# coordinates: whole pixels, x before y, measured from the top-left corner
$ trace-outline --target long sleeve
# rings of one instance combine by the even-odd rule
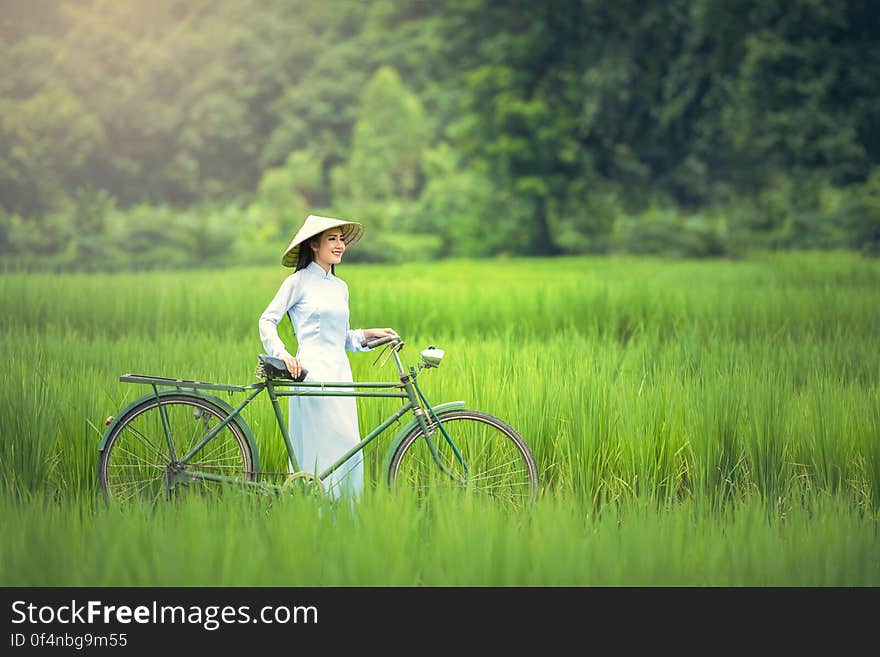
[[[364,329],[347,329],[346,346],[346,350],[354,352],[365,351],[369,351],[370,349],[361,346],[361,343],[364,339]]]
[[[300,277],[295,274],[287,277],[272,300],[259,318],[259,332],[261,341],[267,354],[272,357],[281,358],[285,356],[290,356],[278,334],[277,325],[284,317],[292,306],[296,303],[301,292],[300,283]]]
[[[348,322],[346,325],[346,340],[345,347],[347,351],[355,352],[370,351],[370,349],[361,346],[361,343],[365,338],[363,329],[350,329]],[[345,296],[346,304],[348,304],[348,289],[346,284],[345,289]]]

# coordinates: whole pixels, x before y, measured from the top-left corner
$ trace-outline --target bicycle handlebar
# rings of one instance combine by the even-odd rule
[[[361,347],[372,349],[378,346],[394,341],[402,341],[402,337],[401,339],[400,336],[384,336],[379,338],[375,338],[371,340],[365,338],[361,343]]]

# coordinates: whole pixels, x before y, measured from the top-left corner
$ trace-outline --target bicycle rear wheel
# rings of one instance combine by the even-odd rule
[[[430,438],[436,448],[438,458],[453,476],[443,472],[435,460],[420,427],[416,427],[402,440],[391,459],[388,474],[388,482],[392,488],[411,487],[422,497],[430,489],[440,490],[445,489],[469,490],[486,496],[504,508],[521,508],[533,500],[538,493],[539,481],[537,464],[526,442],[513,428],[499,418],[483,412],[463,409],[439,413],[438,417],[461,457],[461,462],[433,419],[428,423]]]
[[[132,408],[113,430],[99,459],[99,482],[106,497],[123,502],[138,501],[152,502],[168,496],[171,490],[190,490],[209,495],[219,493],[224,483],[193,478],[185,483],[178,479],[172,487],[168,486],[169,476],[205,473],[226,476],[242,482],[253,480],[253,456],[244,431],[234,419],[215,436],[183,467],[177,463],[227,416],[227,412],[213,402],[195,395],[177,394],[160,397],[161,404],[153,397]],[[169,447],[167,435],[172,437],[173,453]]]

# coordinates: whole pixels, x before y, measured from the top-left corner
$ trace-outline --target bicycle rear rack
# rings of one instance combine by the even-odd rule
[[[188,380],[176,378],[134,374],[129,373],[121,376],[119,380],[123,382],[128,382],[190,389],[195,388],[226,391],[231,392],[241,392],[254,389],[266,385],[263,383],[258,383],[245,386]]]

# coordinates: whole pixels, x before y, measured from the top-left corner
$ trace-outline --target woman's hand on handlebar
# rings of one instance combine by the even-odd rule
[[[387,343],[396,341],[401,339],[394,329],[388,328],[374,328],[372,329],[364,329],[364,338],[361,342],[361,346],[368,349],[372,349]]]
[[[299,377],[301,373],[302,369],[302,365],[298,358],[286,355],[281,357],[292,377],[295,379]]]
[[[374,328],[370,329],[364,329],[364,338],[367,340],[371,340],[377,338],[389,336],[398,336],[397,332],[391,328]]]

